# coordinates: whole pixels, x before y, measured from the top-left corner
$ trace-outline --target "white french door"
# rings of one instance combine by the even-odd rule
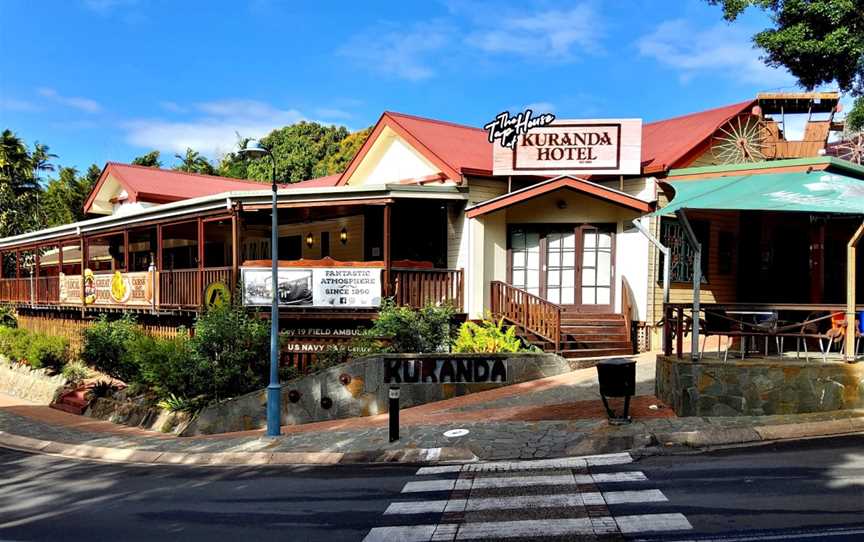
[[[509,237],[509,281],[512,285],[557,304],[576,307],[587,312],[598,312],[611,310],[614,296],[613,282],[614,274],[614,234],[610,230],[588,225],[527,225],[510,228]]]

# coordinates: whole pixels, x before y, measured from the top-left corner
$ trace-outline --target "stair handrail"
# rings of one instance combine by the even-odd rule
[[[624,317],[625,332],[628,342],[632,343],[631,326],[632,328],[632,312],[633,302],[628,282],[626,277],[621,276],[621,303],[622,313]]]
[[[562,307],[541,297],[501,281],[491,281],[491,312],[495,318],[501,318],[553,344],[556,353],[560,351],[561,319]],[[541,307],[543,312],[550,319],[542,318],[547,324],[544,329],[537,325],[533,325],[532,320],[529,316],[529,307],[532,303]],[[503,297],[510,301],[506,304],[515,306],[517,310],[509,312],[505,311],[502,302]]]

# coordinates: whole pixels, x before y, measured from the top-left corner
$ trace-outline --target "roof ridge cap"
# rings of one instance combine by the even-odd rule
[[[460,123],[415,115],[392,111],[385,111],[384,114],[391,117],[400,117],[443,125],[484,132],[485,130],[482,128]]]

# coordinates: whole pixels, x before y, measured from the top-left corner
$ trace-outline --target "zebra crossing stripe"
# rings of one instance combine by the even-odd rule
[[[420,468],[415,474],[421,476],[424,475],[433,475],[450,473],[462,471],[463,465],[443,465],[439,466],[424,467]]]
[[[671,513],[669,514],[653,514],[622,516],[616,516],[615,520],[621,533],[626,534],[632,534],[646,532],[689,530],[693,527],[682,513]]]
[[[406,483],[401,492],[404,493],[426,492],[439,491],[449,491],[453,489],[456,483],[456,479],[437,479],[435,480],[414,481]]]
[[[476,478],[473,481],[472,489],[482,489],[505,488],[518,487],[541,486],[575,485],[574,476],[570,473],[558,475],[524,476]]]
[[[591,466],[619,465],[632,463],[634,458],[628,453],[609,454],[540,460],[520,461],[506,461],[488,462],[466,465],[461,468],[467,472],[512,471],[520,470],[563,469],[585,468]]]
[[[608,483],[631,482],[646,481],[647,478],[642,471],[631,471],[629,472],[600,473],[589,475],[594,483]]]
[[[589,535],[594,533],[590,518],[565,518],[563,519],[554,519],[486,522],[464,523],[458,529],[455,540],[463,540],[501,538],[532,538],[558,536]]]
[[[652,489],[650,490],[595,492],[480,498],[441,500],[396,502],[390,504],[384,513],[385,515],[439,513],[454,511],[512,510],[519,509],[550,508],[560,507],[565,508],[609,504],[632,504],[658,502],[668,502],[666,497],[660,490]]]
[[[377,527],[372,529],[363,540],[363,542],[429,542],[435,533],[437,525],[431,525],[394,526],[388,527]]]

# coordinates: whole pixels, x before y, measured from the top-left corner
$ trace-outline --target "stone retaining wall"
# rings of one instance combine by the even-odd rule
[[[470,359],[501,360],[507,368],[507,383],[428,383],[400,384],[400,407],[404,408],[512,384],[560,374],[572,370],[569,361],[554,354],[532,353],[513,354],[388,354],[365,357],[283,384],[282,395],[283,423],[289,425],[380,414],[388,412],[388,395],[389,385],[384,382],[385,360],[421,360]],[[211,434],[262,428],[266,426],[266,390],[261,390],[206,408],[182,431],[182,435]]]
[[[181,412],[171,412],[156,406],[138,403],[128,400],[119,400],[102,397],[92,402],[85,413],[86,416],[119,424],[168,433],[178,434],[182,432],[191,417],[189,414]]]
[[[673,409],[678,416],[748,416],[821,412],[864,407],[864,363],[855,363],[785,360],[701,361],[697,362],[658,355],[656,366],[656,395]]]
[[[50,404],[66,384],[66,379],[60,374],[51,376],[47,374],[47,369],[32,369],[28,366],[11,362],[3,356],[0,356],[0,392],[36,403],[46,405]]]

